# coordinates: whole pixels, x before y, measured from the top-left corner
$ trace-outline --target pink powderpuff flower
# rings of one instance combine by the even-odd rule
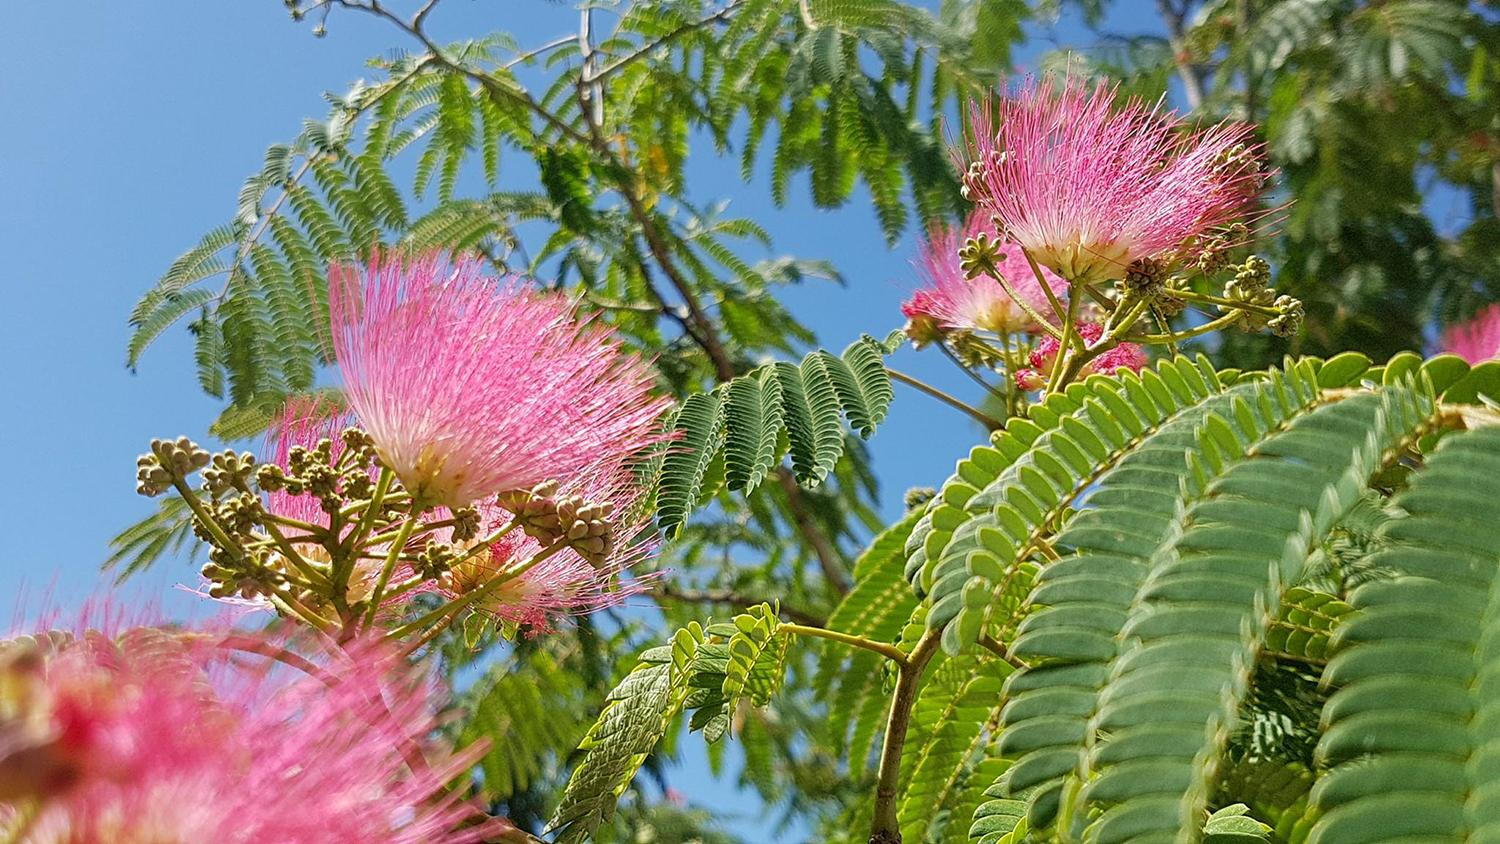
[[[1149,362],[1141,345],[1130,343],[1120,343],[1113,348],[1099,355],[1083,367],[1079,374],[1084,375],[1095,373],[1112,374],[1122,367],[1136,373]],[[1045,373],[1050,371],[1060,347],[1058,339],[1049,336],[1042,339],[1028,357],[1031,368],[1018,370],[1015,376],[1016,384],[1025,390],[1040,389],[1045,383]],[[1103,327],[1096,323],[1080,322],[1075,329],[1088,345],[1095,343],[1103,336]]]
[[[998,237],[988,214],[977,212],[970,216],[963,230],[935,228],[920,249],[920,268],[927,281],[902,308],[903,314],[913,321],[927,320],[940,333],[957,330],[982,330],[1000,334],[1037,331],[1039,327],[996,279],[986,274],[968,280],[960,267],[959,251],[966,240],[979,234]],[[1011,248],[1002,253],[997,268],[1025,304],[1045,315],[1052,310],[1040,283],[1019,249]],[[1063,300],[1067,294],[1067,282],[1043,267],[1042,273],[1050,289]],[[914,341],[922,334],[922,325],[918,325]]]
[[[285,641],[258,634],[133,628],[112,635],[96,631],[38,637],[33,645],[9,643],[0,665],[0,762],[0,833],[30,844],[187,844],[191,842],[317,844],[420,844],[471,844],[511,830],[447,791],[447,784],[474,763],[478,748],[456,755],[425,745],[433,727],[434,685],[389,651],[359,643],[303,657]],[[265,658],[277,654],[297,668]]]
[[[1069,79],[1059,91],[1050,77],[1039,84],[1030,78],[1015,95],[972,105],[973,137],[958,155],[968,170],[964,180],[965,194],[999,219],[1006,239],[1028,249],[1036,260],[1075,284],[1121,278],[1129,265],[1139,259],[1168,257],[1214,229],[1236,222],[1246,215],[1265,178],[1256,161],[1260,150],[1252,145],[1249,125],[1226,122],[1204,129],[1188,129],[1177,116],[1134,99],[1115,107],[1117,87],[1099,83],[1090,91],[1082,80]]]
[[[1500,357],[1500,304],[1493,304],[1482,310],[1468,322],[1449,327],[1442,335],[1442,350],[1462,357],[1472,365]]]
[[[657,548],[653,538],[637,538],[649,534],[650,513],[644,505],[642,488],[629,465],[617,461],[579,476],[558,490],[556,499],[571,495],[589,503],[606,502],[613,506],[613,545],[601,559],[589,560],[572,548],[563,548],[512,579],[499,584],[474,606],[477,611],[490,615],[503,624],[528,626],[533,634],[554,629],[558,620],[615,606],[648,589],[661,572],[623,579],[626,572],[650,557]],[[451,600],[487,585],[498,573],[525,563],[545,547],[543,542],[516,528],[443,575],[435,589]],[[490,503],[480,507],[487,523],[496,529],[511,521],[511,514]]]
[[[565,479],[602,459],[635,453],[661,439],[657,421],[669,402],[654,395],[651,368],[627,353],[605,325],[578,320],[575,306],[560,294],[537,292],[515,281],[501,282],[484,276],[480,264],[473,259],[411,258],[389,255],[377,256],[362,272],[348,267],[335,268],[330,277],[330,304],[335,348],[349,404],[382,458],[420,505],[458,508],[495,493],[528,487],[547,479]]]

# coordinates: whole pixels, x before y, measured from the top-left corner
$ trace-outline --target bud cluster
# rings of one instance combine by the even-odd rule
[[[1248,333],[1269,328],[1276,336],[1287,337],[1293,335],[1300,329],[1304,318],[1304,307],[1301,301],[1289,295],[1278,295],[1276,289],[1269,286],[1271,274],[1269,264],[1262,258],[1252,256],[1238,266],[1234,275],[1224,288],[1224,298],[1250,307],[1238,308],[1240,315],[1239,327]],[[1238,309],[1233,305],[1219,305],[1219,311],[1226,313]]]
[[[1000,240],[982,232],[968,238],[959,250],[960,268],[965,277],[971,280],[992,270],[1002,257]]]
[[[176,440],[153,439],[150,445],[150,452],[137,458],[137,492],[148,497],[154,497],[164,492],[177,481],[183,481],[192,473],[207,466],[210,461],[210,454],[184,435]]]
[[[262,491],[297,496],[308,495],[318,500],[322,511],[335,514],[346,502],[367,499],[373,493],[372,472],[378,465],[378,458],[367,434],[357,428],[348,428],[339,436],[345,447],[335,460],[332,440],[324,437],[310,449],[300,445],[290,447],[285,468],[275,464],[263,464],[256,473],[256,481]]]
[[[1123,281],[1124,290],[1143,298],[1156,298],[1166,286],[1168,272],[1166,264],[1157,258],[1145,257],[1134,261],[1128,266]]]
[[[1235,222],[1225,227],[1193,239],[1182,251],[1182,263],[1206,275],[1213,275],[1227,267],[1231,250],[1247,241],[1250,235],[1249,227],[1244,222]]]
[[[417,555],[413,567],[416,574],[424,579],[435,579],[444,575],[461,553],[453,544],[441,542],[429,542]]]
[[[554,481],[547,481],[528,490],[517,490],[502,494],[496,499],[499,506],[512,513],[525,533],[545,546],[563,542],[593,566],[603,566],[614,549],[614,504],[607,502],[589,502],[577,495],[558,495],[559,485]]]
[[[341,535],[313,524],[315,532],[295,535],[292,550],[280,539],[261,494],[314,497],[328,518],[352,507],[353,513],[373,495],[372,471],[379,465],[372,440],[362,430],[351,428],[341,432],[342,452],[335,457],[334,441],[324,437],[311,448],[292,446],[284,466],[273,463],[259,464],[252,454],[228,449],[212,454],[187,438],[152,441],[150,452],[137,459],[138,492],[154,497],[198,471],[201,481],[192,519],[193,534],[209,545],[209,562],[200,569],[212,598],[255,597],[276,593],[289,594],[308,605],[323,605],[327,597],[311,593],[309,579],[299,577],[298,566],[328,577]],[[369,521],[373,532],[386,528],[404,515],[404,502],[387,498]],[[454,512],[455,537],[470,538],[479,531],[479,514],[470,508]],[[424,564],[436,570],[442,556],[434,549]],[[392,484],[392,494],[400,491],[399,484]]]

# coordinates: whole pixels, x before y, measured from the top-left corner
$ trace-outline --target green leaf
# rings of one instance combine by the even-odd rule
[[[586,841],[613,814],[616,802],[683,706],[688,692],[686,680],[699,645],[704,641],[704,631],[695,623],[677,633],[671,646],[652,649],[643,653],[634,669],[607,695],[605,708],[579,745],[584,757],[575,767],[548,826],[562,843]]]
[[[784,664],[789,636],[780,631],[777,610],[768,604],[760,604],[736,616],[731,620],[736,632],[728,640],[728,661],[725,668],[722,692],[732,711],[735,702],[744,696],[757,706],[766,706],[784,680]]]
[[[706,471],[718,453],[723,435],[720,397],[716,392],[691,395],[682,405],[671,421],[671,428],[681,436],[670,443],[663,460],[658,483],[658,524],[665,535],[670,537],[676,534],[687,515],[698,503]]]
[[[1424,837],[1456,842],[1485,840],[1491,826],[1487,813],[1475,812],[1500,783],[1493,766],[1477,764],[1493,741],[1494,713],[1500,710],[1494,678],[1500,669],[1497,598],[1500,593],[1500,537],[1491,527],[1495,501],[1500,492],[1500,429],[1486,428],[1447,436],[1395,502],[1410,515],[1389,525],[1390,547],[1375,554],[1380,564],[1401,576],[1363,586],[1351,596],[1357,615],[1340,627],[1337,639],[1341,649],[1328,666],[1326,679],[1340,687],[1323,710],[1327,728],[1318,749],[1321,760],[1334,767],[1313,791],[1313,803],[1321,815],[1308,841],[1327,843],[1393,836]]]

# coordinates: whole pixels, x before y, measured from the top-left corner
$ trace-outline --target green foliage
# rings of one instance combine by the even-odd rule
[[[912,574],[927,591],[932,610],[926,617],[929,628],[944,630],[944,648],[954,654],[984,634],[997,635],[1014,626],[1013,614],[996,612],[1019,604],[1030,581],[1016,586],[1016,577],[1029,578],[1031,558],[1050,546],[1047,539],[1067,517],[1077,497],[1138,442],[1189,405],[1219,391],[1218,383],[1205,358],[1196,364],[1181,358],[1118,380],[1099,375],[1032,408],[1028,419],[1012,418],[986,458],[994,477],[978,488],[961,474],[947,484],[928,512],[929,531],[914,530],[922,545],[912,547]],[[968,469],[975,476],[977,463],[972,455]]]
[[[119,568],[117,579],[121,581],[148,566],[160,557],[177,553],[197,541],[192,532],[190,510],[185,500],[177,496],[163,496],[156,511],[109,540],[112,551],[104,563],[104,568]]]
[[[722,692],[730,711],[743,698],[760,707],[766,706],[781,685],[785,670],[784,664],[789,636],[779,630],[779,620],[775,609],[765,603],[736,616],[732,621],[734,631],[727,643],[728,658],[725,666]]]
[[[885,705],[884,680],[880,656],[865,650],[855,650],[828,642],[820,658],[812,689],[828,703],[827,734],[834,750],[848,759],[851,772],[863,775]],[[855,584],[825,623],[831,628],[884,643],[895,643],[918,601],[903,575],[903,546],[918,516],[913,513],[881,533],[859,557],[854,568]]]
[[[984,791],[1009,763],[1000,757],[995,745],[1004,698],[1000,692],[1011,667],[995,656],[983,653],[948,658],[929,670],[930,675],[913,708],[909,750],[904,755],[898,818],[904,839],[917,840],[964,841],[969,822]]]
[[[849,345],[840,357],[821,350],[808,354],[799,365],[781,362],[764,365],[715,388],[712,392],[689,396],[668,423],[676,438],[667,446],[656,483],[658,525],[668,537],[674,536],[693,509],[723,488],[739,492],[752,492],[790,454],[795,478],[810,487],[822,482],[845,452],[844,420],[862,436],[868,436],[884,418],[894,394],[882,360],[902,337],[896,332],[883,343],[866,336]]]
[[[1491,765],[1475,764],[1487,755],[1495,708],[1493,675],[1500,667],[1494,648],[1494,597],[1500,561],[1500,542],[1491,526],[1500,458],[1500,430],[1487,428],[1446,437],[1396,502],[1411,515],[1388,526],[1389,548],[1378,553],[1384,565],[1399,574],[1396,580],[1362,586],[1352,600],[1358,615],[1341,627],[1338,636],[1342,649],[1329,665],[1327,679],[1341,687],[1323,709],[1327,727],[1318,749],[1320,760],[1334,769],[1314,788],[1313,802],[1322,814],[1308,840],[1319,842],[1355,841],[1387,836],[1431,837],[1448,841],[1484,841],[1493,822],[1484,806],[1500,781]]]
[[[523,661],[498,663],[475,683],[468,700],[458,701],[466,714],[458,733],[458,743],[465,746],[480,741],[492,742],[478,764],[489,793],[507,795],[524,792],[542,776],[547,767],[566,757],[582,738],[586,694],[582,674],[547,652],[532,653]]]
[[[642,653],[635,668],[608,694],[603,711],[580,745],[585,754],[576,766],[549,825],[558,834],[558,841],[583,841],[614,813],[615,802],[666,732],[688,695],[686,682],[706,634],[697,624],[678,631],[671,645],[651,649]]]
[[[694,622],[676,632],[671,645],[649,649],[641,654],[636,668],[609,694],[604,710],[579,746],[586,754],[575,768],[550,825],[562,841],[586,840],[614,814],[616,802],[643,763],[665,737],[680,711],[691,711],[689,726],[713,743],[726,734],[731,720],[743,703],[764,708],[780,688],[786,672],[789,635],[782,631],[775,607],[763,603],[735,616],[729,623],[702,626]]]

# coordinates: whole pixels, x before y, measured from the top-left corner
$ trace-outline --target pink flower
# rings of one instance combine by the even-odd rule
[[[284,641],[233,633],[238,648],[281,653],[302,669],[227,648],[227,634],[134,628],[114,636],[96,632],[57,638],[36,649],[12,646],[0,675],[5,682],[0,733],[11,739],[0,747],[0,833],[18,821],[28,806],[37,811],[22,841],[133,844],[193,842],[310,844],[476,842],[509,828],[499,820],[458,828],[484,816],[446,791],[446,784],[474,762],[474,752],[451,756],[426,747],[427,762],[408,766],[407,757],[421,752],[433,725],[433,686],[388,652],[358,645],[309,657],[293,655]]]
[[[903,314],[913,320],[928,319],[939,333],[956,330],[982,330],[1002,334],[1036,330],[1038,326],[994,278],[986,274],[968,280],[960,267],[959,250],[967,239],[981,233],[996,238],[994,227],[986,213],[974,212],[962,230],[935,228],[921,248],[919,265],[928,282],[902,307]],[[998,265],[1001,274],[1026,304],[1040,313],[1049,314],[1051,308],[1039,282],[1019,249],[1004,250]],[[1062,297],[1066,297],[1066,282],[1048,270],[1042,269],[1049,287]]]
[[[971,108],[975,135],[963,153],[972,162],[964,181],[966,194],[999,219],[1004,235],[1074,284],[1121,277],[1133,260],[1168,256],[1215,228],[1232,223],[1245,215],[1264,178],[1256,163],[1249,125],[1224,122],[1203,130],[1189,130],[1176,116],[1132,99],[1119,109],[1114,104],[1117,88],[1100,82],[1090,92],[1083,81],[1071,78],[1059,92],[1050,78],[1040,84],[1029,79],[1016,96],[1002,98],[995,104],[977,103]]]
[[[1138,372],[1147,362],[1146,354],[1140,345],[1131,343],[1121,343],[1088,362],[1080,371],[1079,376],[1093,373],[1112,374],[1121,368]],[[1048,335],[1040,341],[1029,357],[1031,368],[1018,370],[1015,377],[1017,385],[1026,390],[1040,389],[1045,383],[1045,373],[1050,371],[1060,347],[1059,340]],[[1082,322],[1077,325],[1078,334],[1089,344],[1096,343],[1104,333],[1102,327],[1096,323]]]
[[[1442,346],[1445,351],[1458,355],[1474,365],[1500,356],[1500,304],[1493,304],[1482,310],[1468,322],[1449,327],[1443,334]]]
[[[362,273],[347,267],[335,269],[329,283],[335,347],[349,403],[383,459],[420,504],[459,507],[494,493],[528,487],[546,479],[565,479],[599,461],[635,452],[659,440],[657,420],[669,402],[653,396],[651,368],[627,353],[604,325],[577,321],[575,308],[562,295],[537,292],[515,282],[501,283],[482,275],[480,264],[468,258],[449,263],[436,256],[414,259],[388,255],[374,259]]]
[[[654,540],[636,538],[648,533],[651,515],[643,503],[643,490],[630,467],[619,463],[577,476],[552,497],[557,501],[572,496],[578,501],[590,503],[606,502],[612,507],[613,531],[610,549],[592,561],[571,547],[563,547],[519,575],[489,590],[474,608],[505,624],[529,626],[533,633],[552,629],[557,621],[567,616],[581,615],[618,605],[631,596],[645,591],[658,573],[622,580],[623,574],[655,552]],[[502,572],[520,566],[551,544],[518,529],[509,532],[480,553],[455,566],[437,583],[437,590],[449,599],[457,598],[481,588]],[[502,527],[512,520],[512,514],[488,503],[480,509],[492,529]]]

